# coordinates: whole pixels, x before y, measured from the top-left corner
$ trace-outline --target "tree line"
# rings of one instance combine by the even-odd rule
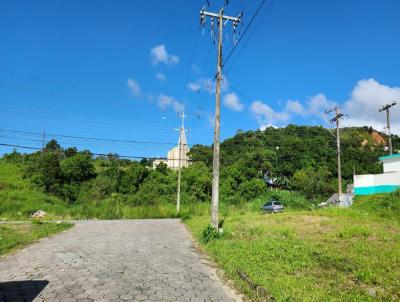
[[[299,191],[313,202],[326,197],[336,191],[337,181],[335,138],[325,128],[288,125],[284,128],[268,128],[263,131],[238,131],[235,136],[224,141],[221,146],[220,196],[222,202],[233,204],[250,201],[266,193],[268,187]],[[23,171],[24,177],[28,178],[34,186],[45,192],[56,196],[70,204],[99,203],[106,200],[114,200],[131,205],[151,205],[176,202],[177,173],[167,168],[163,163],[153,169],[151,160],[134,161],[120,158],[114,155],[94,157],[88,150],[80,151],[73,147],[63,149],[55,140],[51,140],[40,153],[21,154],[15,150],[3,156],[4,160],[19,165]],[[387,138],[371,128],[347,128],[342,131],[342,161],[344,185],[351,183],[353,173],[361,174],[368,173],[379,173],[383,170],[378,162],[378,157],[386,154],[382,140]],[[211,198],[212,146],[196,145],[189,152],[192,162],[190,166],[182,169],[182,203],[195,203],[208,202]],[[396,136],[393,141],[395,146],[400,145],[400,139]]]

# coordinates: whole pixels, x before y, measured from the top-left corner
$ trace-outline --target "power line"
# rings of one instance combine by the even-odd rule
[[[260,20],[255,26],[251,33],[249,34],[247,39],[244,41],[244,45],[239,49],[239,51],[233,60],[234,60],[230,65],[230,66],[225,68],[225,74],[229,74],[228,73],[234,65],[233,63],[238,59],[248,44],[248,43],[251,39],[254,33],[263,20],[267,13],[271,8],[274,2],[274,0],[271,0],[268,7],[266,9],[264,14],[260,19]]]
[[[93,130],[93,129],[102,130],[110,130],[111,128],[121,130],[121,129],[126,130],[147,129],[145,130],[153,129],[163,134],[170,133],[169,131],[173,130],[175,128],[170,124],[167,128],[165,125],[149,124],[145,123],[140,125],[134,124],[130,125],[126,124],[121,124],[116,121],[109,121],[105,123],[100,122],[100,123],[94,120],[86,119],[76,119],[67,117],[67,118],[61,116],[56,121],[57,115],[55,114],[49,114],[48,116],[54,119],[45,120],[49,123],[54,124],[53,128],[66,128],[70,129],[79,126],[79,130],[83,128]],[[39,121],[30,113],[28,117],[24,115],[19,116],[17,115],[12,116],[6,115],[1,117],[2,119],[13,120],[17,120],[34,125],[41,127],[43,126],[43,120]],[[201,129],[194,129],[196,130],[191,130],[192,134],[201,134],[208,133],[208,131]],[[42,114],[33,113],[34,115],[38,115],[38,119]],[[78,123],[73,120],[78,120]],[[70,118],[72,121],[69,121]],[[161,132],[161,130],[165,130]]]
[[[315,126],[303,126],[308,128],[302,128],[294,129],[282,128],[282,130],[276,130],[272,133],[267,133],[270,131],[267,129],[263,131],[268,138],[275,137],[280,138],[282,134],[303,137],[311,136],[317,134],[328,134],[326,131],[327,128]],[[177,145],[176,143],[166,142],[144,141],[132,140],[118,139],[104,138],[81,136],[66,135],[51,133],[46,133],[46,136],[66,138],[81,140],[107,141],[109,142],[132,143],[142,144],[165,145]],[[43,133],[41,132],[23,131],[19,130],[9,129],[0,128],[0,131],[19,134],[37,137],[42,137]],[[234,139],[234,135],[233,137],[227,138],[226,140]],[[193,144],[188,144],[188,146],[193,146],[197,144],[195,143]],[[252,132],[259,132],[261,130],[256,130]]]
[[[266,0],[262,0],[262,1],[257,9],[255,13],[250,20],[248,24],[244,30],[242,35],[239,38],[237,42],[233,48],[231,50],[225,60],[224,65],[225,66],[229,61],[233,53],[237,47],[240,43],[243,38],[246,34],[256,17],[266,2]]]
[[[171,128],[165,127],[166,125],[155,123],[141,122],[140,125],[125,121],[96,118],[78,117],[71,115],[65,114],[61,114],[56,112],[33,109],[20,107],[3,107],[2,110],[20,113],[26,113],[30,115],[36,115],[40,117],[44,117],[61,118],[65,121],[69,121],[70,120],[75,121],[84,122],[84,124],[92,124],[109,127],[112,126],[117,126],[146,128],[153,127],[153,129],[162,129],[171,130],[174,125],[167,125]],[[59,118],[56,122],[60,122]]]
[[[138,156],[133,156],[121,155],[113,153],[106,154],[104,153],[94,153],[89,151],[90,154],[96,156],[103,156],[107,157],[110,156],[120,158],[135,159],[139,159],[158,160],[180,160],[178,159],[169,159],[165,157],[158,157]],[[0,143],[0,146],[12,147],[17,148],[33,150],[38,150],[36,151],[42,150],[42,148],[29,146],[10,144],[4,143]],[[192,162],[192,159],[187,161]],[[64,151],[59,150],[63,153]]]
[[[144,144],[165,145],[176,145],[176,143],[163,142],[145,141],[130,140],[116,139],[103,138],[93,137],[79,136],[63,135],[59,134],[47,133],[47,136],[66,138],[78,139],[83,140],[105,141],[112,142],[134,143],[140,144]],[[24,131],[14,130],[4,129],[0,129],[0,131],[3,131],[13,133],[29,134],[36,135],[42,135],[42,133],[36,132]]]

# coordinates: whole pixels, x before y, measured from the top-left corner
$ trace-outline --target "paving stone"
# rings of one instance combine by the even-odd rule
[[[145,220],[84,221],[76,222],[76,226],[67,231],[34,244],[11,255],[0,258],[0,282],[45,281],[49,283],[42,289],[25,285],[17,290],[0,292],[0,302],[23,301],[27,294],[23,290],[36,293],[33,301],[64,301],[69,302],[114,301],[241,301],[240,297],[234,294],[215,274],[201,255],[194,249],[190,235],[180,221],[175,219],[156,220]]]

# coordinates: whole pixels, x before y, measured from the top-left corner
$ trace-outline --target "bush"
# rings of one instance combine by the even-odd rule
[[[266,187],[265,182],[261,179],[254,178],[254,179],[245,182],[240,185],[238,189],[238,193],[241,198],[242,199],[246,201],[250,201],[266,193]]]
[[[214,239],[217,239],[221,237],[221,233],[211,225],[208,225],[203,231],[202,235],[202,239],[204,243],[207,243]]]
[[[335,192],[335,188],[331,180],[332,174],[326,166],[321,166],[316,170],[311,167],[304,168],[295,172],[293,176],[292,181],[293,188],[305,194],[309,198],[315,199],[320,196],[323,195],[327,196]]]
[[[87,153],[79,153],[65,159],[61,162],[61,169],[64,180],[67,183],[80,183],[88,180],[96,176],[92,159],[91,155]]]
[[[204,162],[197,162],[182,170],[182,189],[186,194],[185,200],[188,200],[192,202],[205,202],[211,200],[211,173],[209,169]]]

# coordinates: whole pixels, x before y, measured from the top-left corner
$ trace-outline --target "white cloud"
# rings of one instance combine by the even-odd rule
[[[194,82],[189,82],[188,87],[191,91],[198,92],[205,91],[210,94],[214,94],[216,90],[215,83],[215,81],[210,78],[199,78],[198,80]],[[229,83],[227,79],[223,76],[221,83],[221,91],[223,92],[227,92],[229,88]]]
[[[400,102],[400,87],[384,85],[373,79],[364,79],[357,82],[351,93],[349,99],[344,102],[342,112],[346,115],[342,122],[342,126],[370,126],[379,131],[385,131],[386,123],[386,114],[377,110],[386,104],[396,101]],[[298,116],[310,118],[315,117],[315,120],[308,120],[316,123],[320,121],[328,122],[329,116],[324,114],[325,110],[330,109],[339,104],[329,99],[321,93],[311,97],[303,103],[296,100],[287,100],[283,111],[275,111],[268,105],[258,100],[252,103],[249,110],[254,114],[261,128],[265,129],[265,127],[286,124],[293,116]],[[400,134],[400,104],[391,108],[391,127],[392,133]]]
[[[288,123],[294,116],[307,117],[315,116],[319,119],[328,122],[328,117],[324,115],[324,111],[334,106],[335,102],[328,100],[325,95],[319,94],[309,98],[305,104],[304,104],[297,100],[287,100],[284,107],[284,110],[280,111],[275,111],[268,105],[260,101],[256,101],[251,104],[250,111],[255,114],[255,116],[262,129],[269,127],[277,127],[276,124],[281,125]]]
[[[214,127],[215,125],[215,115],[211,113],[208,113],[207,117],[207,121],[209,125],[209,126]]]
[[[211,94],[215,92],[215,86],[213,82],[210,78],[200,78],[195,82],[191,82],[188,84],[188,88],[192,91],[194,92],[198,92],[205,91]]]
[[[322,116],[326,110],[330,109],[336,105],[336,103],[332,101],[331,100],[330,102],[324,94],[320,94],[310,97],[307,103],[307,113],[311,115]]]
[[[297,114],[298,115],[303,116],[307,115],[307,111],[304,107],[299,101],[295,100],[288,100],[286,103],[286,111],[289,113]]]
[[[127,85],[129,89],[132,96],[136,98],[140,97],[142,94],[141,88],[139,84],[133,79],[132,78],[128,78],[127,83]]]
[[[226,92],[229,88],[229,82],[227,78],[223,75],[222,76],[221,87],[221,91],[224,92]]]
[[[158,105],[161,109],[165,110],[171,107],[173,108],[175,112],[183,112],[184,110],[184,105],[175,99],[173,97],[162,94],[160,94],[158,98]]]
[[[378,109],[384,105],[400,99],[400,87],[392,87],[381,84],[374,79],[364,79],[359,81],[353,89],[349,100],[346,101],[342,112],[349,114],[349,118],[345,119],[343,124],[349,126],[362,126],[366,125],[371,126],[377,130],[383,131],[386,126],[386,114],[383,112],[379,112]],[[400,134],[400,104],[391,108],[391,127],[393,133]]]
[[[265,125],[261,125],[260,127],[261,132],[262,131],[266,130],[266,129],[271,127],[276,129],[279,128],[279,127],[273,124],[269,124]]]
[[[156,73],[156,79],[160,80],[161,81],[165,81],[166,80],[166,76],[162,73]]]
[[[193,64],[192,67],[192,71],[195,73],[200,74],[201,72],[201,70],[197,65]]]
[[[234,111],[236,111],[238,112],[243,110],[244,106],[240,101],[238,96],[234,93],[228,93],[230,94],[226,94],[223,99],[223,104],[228,108]]]
[[[199,83],[189,83],[188,86],[189,89],[194,92],[199,92],[202,87]]]
[[[163,63],[167,65],[174,65],[178,63],[179,63],[179,57],[168,53],[164,44],[161,44],[154,47],[150,50],[151,57],[151,61],[153,65],[158,65],[159,63]]]
[[[257,100],[252,103],[250,107],[250,111],[255,115],[257,120],[260,125],[267,125],[281,122],[285,122],[289,120],[290,118],[289,114],[285,111],[281,112],[277,112],[273,110],[270,106],[264,103],[259,100]]]

